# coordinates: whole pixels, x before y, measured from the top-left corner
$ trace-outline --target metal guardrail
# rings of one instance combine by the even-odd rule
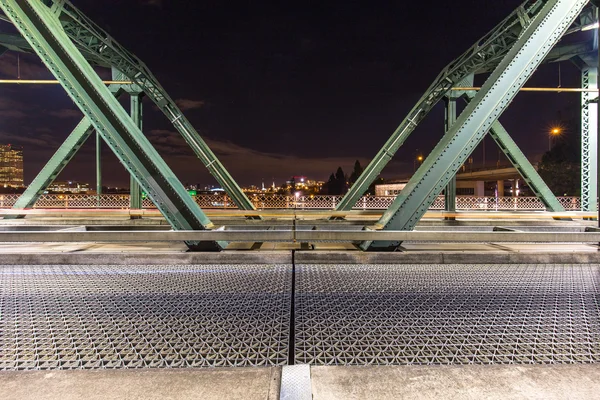
[[[129,209],[129,194],[104,194],[99,196],[84,194],[47,194],[41,196],[33,208],[44,209]],[[501,211],[505,210],[520,211],[545,211],[545,206],[537,197],[498,197],[456,196],[456,210],[467,211]],[[341,200],[343,196],[318,195],[297,197],[293,196],[256,194],[248,196],[258,210],[273,209],[334,209]],[[226,195],[219,193],[214,195],[210,194],[202,194],[193,196],[197,204],[204,209],[237,209],[235,203]],[[363,196],[352,209],[359,210],[386,210],[392,203],[395,196]],[[579,211],[581,207],[580,197],[558,197],[559,201],[567,211]],[[0,209],[13,207],[19,196],[18,194],[0,194]],[[430,210],[444,210],[444,199],[442,195],[430,206]],[[156,208],[149,199],[144,199],[142,205],[143,209],[152,209]]]
[[[458,234],[452,231],[378,231],[302,230],[224,230],[202,231],[75,231],[71,230],[59,231],[12,231],[0,232],[0,242],[137,242],[204,241],[253,242],[312,242],[327,241],[344,242],[367,241],[407,241],[454,242],[485,243],[490,242],[508,242],[512,243],[527,242],[550,243],[600,243],[600,232],[539,232],[503,231],[493,232],[471,231],[462,231]]]

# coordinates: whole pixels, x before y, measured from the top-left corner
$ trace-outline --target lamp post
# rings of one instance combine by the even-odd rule
[[[424,159],[422,155],[418,155],[414,161],[413,162],[413,172],[416,172],[417,166],[417,162],[419,166],[420,166],[423,160]]]
[[[554,136],[558,136],[562,133],[561,132],[560,128],[552,128],[549,133],[548,136],[548,151],[551,151],[552,143],[552,139]]]

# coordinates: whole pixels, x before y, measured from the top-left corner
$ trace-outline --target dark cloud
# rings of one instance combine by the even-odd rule
[[[177,106],[183,111],[185,111],[195,109],[199,109],[205,106],[206,102],[202,100],[181,99],[177,99],[176,102]]]
[[[8,53],[1,56],[0,59],[0,75],[5,79],[55,79],[52,75],[39,59],[36,55],[19,53]]]
[[[140,0],[140,4],[144,6],[148,6],[157,7],[161,8],[163,5],[163,0]]]
[[[80,110],[68,109],[58,109],[60,110],[49,111],[48,110],[47,115],[58,118],[64,119],[73,118],[77,118],[82,119],[83,115]]]
[[[305,175],[313,179],[326,180],[330,174],[336,171],[339,165],[349,173],[357,159],[364,165],[368,164],[368,159],[358,155],[354,157],[330,157],[318,158],[266,152],[242,146],[232,142],[213,139],[204,138],[206,143],[236,180],[243,184],[258,184],[261,177],[267,180],[274,179],[279,183],[295,175]],[[168,130],[152,130],[147,133],[148,138],[161,155],[165,157],[176,171],[187,178],[207,175],[205,167],[201,163],[178,133]],[[405,166],[399,162],[391,162],[390,169],[397,171]]]

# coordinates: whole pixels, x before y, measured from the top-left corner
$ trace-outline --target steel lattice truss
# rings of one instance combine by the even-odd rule
[[[581,144],[582,153],[581,168],[581,203],[583,211],[596,211],[598,206],[597,201],[597,154],[597,135],[598,131],[596,123],[598,116],[598,105],[590,102],[598,95],[585,91],[582,95],[582,116],[581,127],[582,131]],[[584,67],[582,70],[582,88],[586,89],[597,88],[598,69],[593,67]]]
[[[360,198],[416,127],[427,115],[432,108],[447,95],[450,89],[472,74],[488,72],[495,68],[516,42],[522,32],[538,13],[547,0],[527,0],[509,16],[459,57],[443,69],[421,98],[394,132],[380,151],[366,168],[337,208],[339,210],[348,210]]]
[[[58,17],[66,34],[78,47],[87,59],[94,64],[116,69],[122,73],[136,84],[156,105],[162,111],[214,177],[230,195],[241,209],[254,209],[250,201],[207,145],[145,64],[138,58],[122,46],[113,38],[69,2],[64,0],[43,0]]]

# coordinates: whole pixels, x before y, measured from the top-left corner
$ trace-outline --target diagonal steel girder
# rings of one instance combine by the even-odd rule
[[[145,93],[167,117],[174,127],[178,131],[200,160],[233,200],[240,209],[247,210],[255,210],[255,207],[209,147],[144,63],[121,45],[67,0],[42,0],[57,17],[66,34],[81,51],[90,62],[96,65],[116,68],[142,89]]]
[[[100,134],[129,172],[133,174],[163,215],[175,230],[204,230],[212,227],[212,223],[188,194],[174,174],[131,119],[117,100],[104,85],[93,69],[65,34],[56,16],[50,13],[48,8],[39,1],[17,0],[0,0],[0,7],[10,19],[65,89],[67,93]],[[221,250],[222,244],[215,242],[207,243],[187,243],[191,248],[207,250]]]
[[[374,227],[378,229],[391,230],[411,230],[430,206],[482,139],[551,49],[558,41],[589,0],[552,0],[547,2],[538,15],[525,30],[514,45],[449,130],[443,137],[402,191]],[[394,250],[399,246],[400,242],[362,242],[361,248],[373,250]]]
[[[533,166],[514,141],[501,123],[497,120],[492,123],[489,133],[498,146],[537,197],[541,200],[548,210],[552,212],[563,212],[564,208]],[[469,102],[473,101],[477,92],[473,91],[465,91],[463,97]],[[473,77],[472,75],[464,80],[468,80],[467,87],[473,86]]]
[[[452,87],[469,75],[488,70],[490,65],[496,65],[517,41],[524,28],[535,18],[548,0],[526,1],[490,32],[478,41],[461,56],[446,66],[386,142],[383,147],[375,156],[335,209],[341,211],[350,210],[373,182],[418,125],[438,102],[444,98]]]
[[[84,117],[77,125],[42,169],[23,193],[14,204],[13,209],[24,209],[33,207],[36,202],[39,198],[60,173],[69,163],[94,131],[94,127],[88,118]],[[126,90],[122,85],[116,84],[110,84],[107,89],[118,99]],[[10,219],[22,217],[18,215],[4,216],[5,219]]]

